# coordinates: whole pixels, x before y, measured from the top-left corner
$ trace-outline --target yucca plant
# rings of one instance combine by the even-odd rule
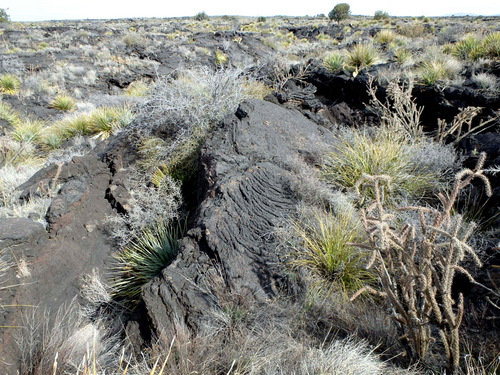
[[[486,36],[482,44],[484,51],[486,57],[495,58],[497,59],[500,58],[500,33],[499,31],[488,34],[487,36]]]
[[[71,138],[78,136],[86,136],[92,134],[90,119],[89,115],[85,113],[79,113],[68,116],[64,118],[54,125],[54,130],[60,137],[64,139]]]
[[[181,225],[176,226],[160,221],[153,226],[142,231],[142,234],[119,252],[115,257],[116,263],[112,270],[113,276],[112,288],[114,298],[122,299],[133,304],[139,301],[142,286],[158,274],[170,263],[177,253],[178,249],[178,239],[183,235],[184,229]]]
[[[341,70],[344,66],[346,62],[346,57],[342,54],[338,52],[334,52],[326,56],[324,60],[324,64],[327,69],[332,72],[337,72]]]
[[[396,35],[394,31],[388,29],[384,29],[380,31],[379,31],[375,37],[375,41],[378,43],[390,43],[394,41],[396,37]]]
[[[348,65],[358,71],[364,68],[371,66],[379,60],[379,55],[377,49],[371,44],[366,43],[364,44],[359,44],[355,45],[352,49],[348,51],[347,55],[347,59]]]
[[[60,94],[55,97],[51,103],[51,108],[57,109],[63,111],[70,111],[74,109],[76,103],[74,99],[70,96],[65,94]]]
[[[367,283],[369,284],[374,281],[374,273],[366,271],[363,262],[367,261],[367,253],[357,248],[351,244],[364,241],[363,229],[359,220],[355,220],[349,213],[339,211],[336,215],[319,211],[314,213],[312,218],[294,223],[295,232],[301,237],[303,250],[297,254],[297,259],[292,262],[294,265],[306,267],[321,278],[319,286],[324,286],[325,282],[329,284],[329,288],[337,286],[346,294],[353,291]]]
[[[7,121],[10,125],[14,126],[18,125],[22,122],[21,115],[7,103],[0,101],[0,119]]]
[[[18,91],[21,83],[18,77],[12,74],[5,74],[0,77],[0,93],[2,93],[10,95],[16,94]]]
[[[133,114],[128,108],[112,107],[101,107],[91,113],[89,120],[91,132],[100,138],[105,139],[130,123],[133,118]]]
[[[452,48],[452,54],[463,60],[476,60],[485,55],[483,43],[481,39],[475,35],[470,34],[465,36],[462,40],[458,41]]]

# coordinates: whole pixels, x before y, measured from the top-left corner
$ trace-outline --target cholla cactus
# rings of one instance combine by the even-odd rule
[[[399,324],[409,355],[414,358],[423,359],[426,355],[430,345],[435,339],[432,335],[432,326],[437,327],[449,362],[449,368],[452,372],[458,367],[460,350],[459,345],[459,328],[462,321],[464,309],[464,299],[461,293],[456,301],[452,297],[452,283],[456,272],[462,273],[474,283],[472,275],[461,265],[467,254],[477,266],[481,266],[481,262],[474,250],[467,243],[475,228],[475,223],[466,223],[460,215],[452,215],[452,209],[460,191],[477,178],[483,181],[488,197],[492,193],[490,183],[482,171],[486,155],[482,152],[474,170],[465,169],[457,174],[452,192],[448,197],[441,193],[438,197],[443,207],[439,209],[418,206],[406,207],[400,209],[418,213],[419,225],[404,224],[398,229],[393,228],[395,215],[386,211],[383,204],[383,191],[389,187],[391,182],[389,176],[363,176],[356,186],[358,190],[369,188],[375,192],[375,202],[363,212],[363,223],[369,238],[369,245],[357,245],[372,250],[372,255],[367,268],[373,268],[377,271],[382,287],[381,292],[366,287],[357,292],[352,298],[357,298],[364,290],[387,297],[393,309],[393,317]]]

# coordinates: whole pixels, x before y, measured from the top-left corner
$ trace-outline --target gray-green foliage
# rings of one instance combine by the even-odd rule
[[[5,8],[0,8],[0,23],[8,22],[10,21],[10,17],[7,12]]]
[[[349,4],[345,3],[339,3],[330,11],[328,15],[330,19],[336,21],[340,23],[341,20],[347,19],[350,15],[350,8]]]
[[[382,20],[389,19],[389,13],[381,10],[377,10],[374,14],[374,19],[377,20]]]

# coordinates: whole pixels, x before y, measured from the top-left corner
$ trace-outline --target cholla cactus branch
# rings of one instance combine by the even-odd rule
[[[462,321],[464,309],[464,300],[461,294],[456,302],[452,297],[452,285],[456,273],[460,272],[474,283],[473,275],[461,265],[468,254],[479,267],[481,262],[474,250],[467,242],[476,227],[473,223],[467,224],[460,215],[453,215],[453,208],[461,189],[469,185],[473,179],[478,178],[484,183],[487,192],[492,189],[488,180],[484,175],[483,167],[486,155],[481,153],[475,168],[462,171],[457,176],[451,193],[448,197],[441,193],[438,197],[441,203],[441,209],[416,206],[403,207],[399,210],[414,212],[418,216],[419,230],[409,223],[398,225],[393,213],[387,211],[384,206],[382,188],[390,181],[384,176],[363,176],[355,186],[358,192],[367,187],[373,189],[376,201],[362,212],[362,220],[373,252],[367,267],[377,271],[382,288],[381,292],[374,294],[385,295],[393,309],[392,317],[400,323],[401,337],[408,345],[408,355],[416,359],[424,359],[433,339],[433,327],[437,328],[447,356],[449,369],[452,373],[458,366],[460,357],[459,338],[459,328]],[[362,291],[358,291],[353,297],[357,297]],[[362,290],[374,293],[371,289]]]

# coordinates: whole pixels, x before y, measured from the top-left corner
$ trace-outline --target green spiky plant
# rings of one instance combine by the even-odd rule
[[[52,101],[50,107],[56,109],[63,111],[70,111],[74,109],[76,104],[75,100],[70,96],[65,94],[58,94]]]
[[[130,123],[134,117],[132,113],[127,107],[101,107],[92,112],[89,119],[91,132],[101,139],[105,139]]]
[[[325,67],[330,71],[333,72],[337,72],[343,69],[344,66],[346,62],[346,57],[342,54],[338,52],[333,52],[325,57],[324,62]]]
[[[302,241],[302,251],[297,252],[297,259],[292,262],[295,266],[305,267],[321,278],[317,286],[323,287],[328,284],[328,288],[337,287],[346,295],[358,289],[363,285],[370,284],[375,280],[373,272],[365,270],[363,262],[367,261],[367,253],[355,248],[352,243],[363,242],[364,236],[360,222],[347,212],[339,212],[335,215],[319,211],[313,213],[311,219],[294,222],[294,229]]]
[[[170,263],[177,253],[178,249],[178,239],[184,234],[184,227],[181,225],[175,226],[159,221],[153,226],[142,231],[142,234],[119,252],[115,257],[116,263],[112,270],[113,276],[112,288],[114,298],[124,300],[132,304],[137,303],[140,298],[142,286],[159,274]]]
[[[377,50],[373,45],[374,44],[366,43],[364,44],[357,44],[351,49],[347,53],[347,65],[353,69],[355,73],[374,64],[379,61],[379,54]]]
[[[13,95],[17,93],[19,89],[21,83],[18,77],[12,74],[5,74],[0,77],[0,93],[8,94],[9,95]]]

